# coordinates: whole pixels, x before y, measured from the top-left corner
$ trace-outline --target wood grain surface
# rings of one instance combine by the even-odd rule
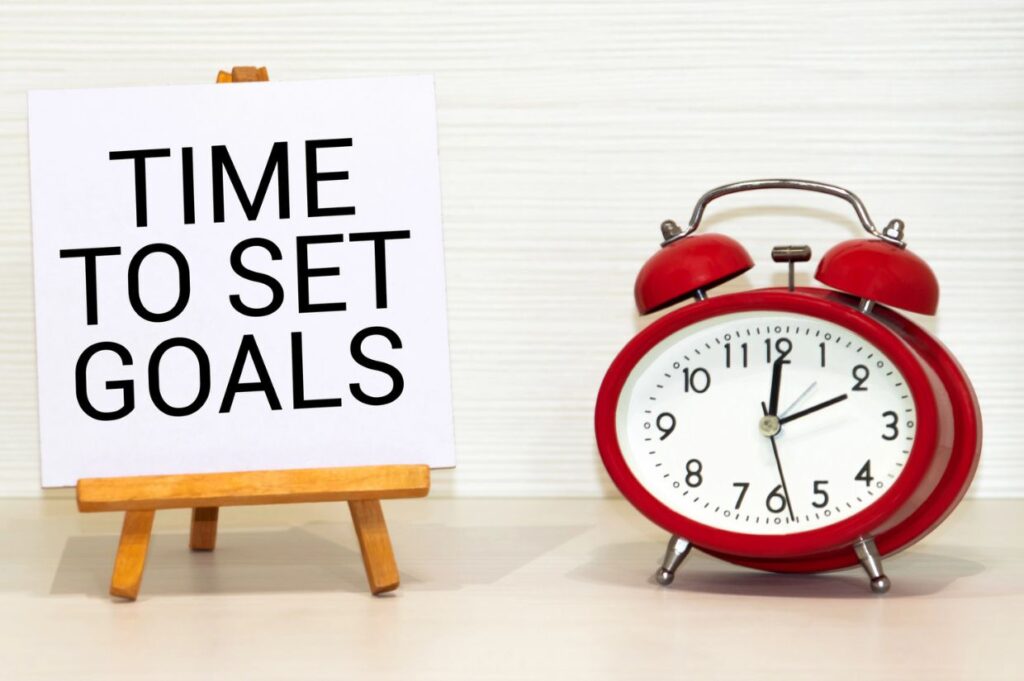
[[[223,514],[221,542],[213,555],[183,550],[183,513],[157,512],[144,583],[136,605],[112,605],[104,593],[121,518],[114,514],[78,514],[71,500],[1,499],[6,557],[0,578],[0,661],[4,678],[13,681],[226,681],[339,681],[553,681],[695,680],[761,681],[1021,681],[1021,613],[1024,608],[1024,533],[1007,529],[1024,527],[1024,500],[968,500],[932,535],[884,564],[893,589],[883,597],[873,595],[860,568],[819,575],[778,575],[732,566],[697,550],[691,551],[668,589],[651,583],[668,537],[622,501],[609,499],[429,499],[384,504],[404,583],[392,597],[369,597],[357,538],[342,506],[335,504],[254,507]]]
[[[430,72],[437,78],[455,403],[459,466],[435,477],[435,494],[588,496],[612,493],[593,446],[592,407],[598,383],[615,353],[641,325],[632,308],[632,277],[658,243],[658,223],[667,217],[683,220],[701,192],[722,182],[787,175],[836,183],[858,192],[877,221],[904,218],[910,248],[931,262],[943,286],[939,317],[925,322],[958,356],[976,384],[985,417],[985,452],[973,493],[985,496],[1024,495],[1022,367],[1024,216],[1024,5],[1018,2],[780,0],[776,2],[303,2],[4,2],[0,6],[0,462],[0,495],[39,494],[26,112],[27,89],[212,82],[218,70],[240,64],[267,65],[274,81]],[[725,199],[710,209],[705,227],[740,238],[759,265],[728,290],[783,282],[783,269],[769,261],[770,247],[783,243],[809,243],[818,257],[830,244],[859,234],[852,212],[834,199],[777,192]],[[804,284],[815,262],[800,268]]]

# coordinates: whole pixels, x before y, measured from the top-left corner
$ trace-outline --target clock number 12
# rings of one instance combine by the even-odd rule
[[[786,337],[781,337],[775,340],[774,347],[779,359],[783,360],[792,352],[793,346],[792,341]],[[771,339],[765,339],[766,357],[767,364],[773,364],[773,345]]]

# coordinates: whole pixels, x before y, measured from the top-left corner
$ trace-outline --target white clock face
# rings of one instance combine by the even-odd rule
[[[890,489],[903,470],[915,438],[916,406],[905,380],[889,358],[863,338],[836,324],[794,313],[765,311],[724,315],[681,329],[658,344],[634,367],[623,388],[615,415],[620,448],[633,475],[655,498],[675,512],[708,526],[742,533],[776,535],[807,531],[839,522],[870,506]],[[772,384],[777,373],[778,391],[773,405]]]

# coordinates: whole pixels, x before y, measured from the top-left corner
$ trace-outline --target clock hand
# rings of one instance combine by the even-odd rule
[[[795,521],[795,518],[782,468],[776,440],[774,435],[769,437],[771,444],[786,502],[786,506],[789,512],[790,519]],[[761,404],[765,417],[769,415],[769,411],[763,401]]]
[[[781,386],[781,381],[782,367],[786,360],[781,357],[774,362],[773,366],[768,410],[766,415],[777,416],[779,395]]]
[[[816,386],[816,382],[812,382],[801,394],[798,398],[791,403],[788,407],[779,414],[780,419],[784,417],[792,411],[805,397],[811,393]]]
[[[790,415],[779,419],[779,426],[820,410],[846,400],[849,395],[843,394],[813,406]]]

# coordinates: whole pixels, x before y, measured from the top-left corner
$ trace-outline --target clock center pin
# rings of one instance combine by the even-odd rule
[[[762,435],[766,437],[773,437],[779,433],[781,429],[781,424],[779,418],[774,415],[764,415],[759,421],[759,430]]]

